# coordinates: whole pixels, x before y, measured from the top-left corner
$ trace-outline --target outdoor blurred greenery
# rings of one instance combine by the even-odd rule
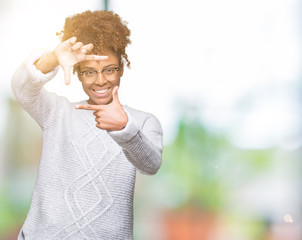
[[[278,184],[269,184],[268,188],[263,189],[261,184],[265,185],[272,179],[277,182],[282,181],[284,175],[292,179],[299,180],[300,168],[300,149],[286,150],[279,146],[262,149],[243,149],[232,144],[225,132],[216,130],[206,126],[196,113],[185,110],[179,119],[176,136],[173,141],[164,147],[163,156],[163,164],[155,178],[143,176],[140,179],[141,183],[138,194],[139,208],[150,207],[158,210],[158,214],[151,211],[149,216],[154,222],[158,222],[158,229],[162,229],[162,234],[153,235],[152,229],[149,233],[140,223],[138,228],[145,229],[136,239],[216,239],[227,240],[231,239],[254,240],[280,239],[280,235],[292,239],[300,239],[296,233],[291,221],[283,221],[283,215],[276,218],[272,210],[258,209],[252,199],[246,202],[238,197],[247,193],[253,182],[257,182],[255,197],[260,205],[267,201],[274,201],[273,190],[271,193],[271,188],[278,188]],[[179,237],[168,235],[166,223],[167,219],[171,221],[171,215],[175,222],[178,217],[180,222],[184,219],[190,224],[184,228],[188,233]],[[194,235],[194,224],[198,225],[198,231],[202,232],[203,225],[209,228],[208,236]],[[208,226],[207,220],[202,219],[196,223],[200,216],[215,222],[213,228]],[[285,229],[283,235],[274,232],[276,228]],[[279,209],[286,212],[287,207],[280,204]],[[290,168],[285,167],[289,162],[294,165]],[[144,209],[140,209],[140,214],[146,214]],[[182,228],[180,223],[176,223],[177,228]],[[146,217],[142,217],[142,221],[148,221]],[[180,236],[182,233],[172,230]],[[276,175],[277,170],[284,169]],[[184,108],[190,109],[191,105]],[[256,181],[261,179],[260,184]],[[295,186],[286,186],[290,188]]]
[[[8,111],[6,115],[6,124],[3,137],[1,135],[3,146],[2,173],[0,185],[0,239],[3,239],[7,234],[9,240],[11,235],[15,236],[25,219],[30,203],[38,167],[41,150],[41,130],[34,120],[24,111],[21,108],[15,99],[7,99]]]

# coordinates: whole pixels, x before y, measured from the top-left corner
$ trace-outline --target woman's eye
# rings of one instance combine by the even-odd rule
[[[103,71],[107,74],[111,74],[114,73],[115,69],[113,68],[111,69],[106,69]]]
[[[86,71],[85,74],[87,76],[93,76],[95,73],[95,71]]]

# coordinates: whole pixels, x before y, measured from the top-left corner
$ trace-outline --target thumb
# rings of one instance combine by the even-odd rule
[[[118,93],[118,91],[119,87],[117,86],[115,86],[112,92],[112,97],[114,102],[115,101],[119,102]]]

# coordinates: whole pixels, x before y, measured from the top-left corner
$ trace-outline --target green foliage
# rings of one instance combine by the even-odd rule
[[[184,207],[188,205],[212,211],[220,211],[225,208],[228,200],[228,194],[232,191],[231,188],[243,183],[247,176],[252,176],[268,168],[271,162],[273,150],[245,150],[234,147],[223,134],[214,133],[207,129],[199,120],[183,117],[180,121],[176,138],[172,143],[164,147],[163,156],[163,164],[159,172],[159,177],[161,177],[164,186],[170,199],[172,207]]]
[[[2,189],[0,193],[0,236],[4,236],[11,232],[15,232],[17,227],[18,229],[22,224],[25,218],[27,209],[19,206],[20,205],[15,204],[15,201],[13,201],[8,193]]]
[[[255,172],[260,172],[258,171],[266,170],[271,164],[272,159],[274,155],[274,149],[264,149],[266,150],[259,149],[247,150],[249,149],[245,150],[237,151],[237,158],[240,159],[244,159],[250,168],[252,170]]]
[[[184,118],[180,121],[177,136],[173,143],[165,147],[163,153],[163,165],[160,171],[160,174],[166,174],[170,180],[169,182],[174,184],[169,189],[176,192],[170,194],[177,198],[175,195],[180,194],[179,201],[179,205],[194,205],[197,207],[208,208],[214,211],[219,210],[224,200],[226,187],[221,180],[220,162],[228,146],[228,142],[221,136],[217,136],[209,132],[197,121],[190,121]]]

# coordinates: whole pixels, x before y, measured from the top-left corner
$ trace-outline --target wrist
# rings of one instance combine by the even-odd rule
[[[45,52],[34,64],[38,70],[39,70],[45,74],[51,71],[57,67],[58,65],[58,61],[56,56],[54,52],[54,51],[50,52]]]
[[[121,130],[125,128],[127,126],[128,122],[128,116],[126,112],[124,112],[124,117],[122,122],[121,123],[122,129]]]
[[[56,68],[59,64],[59,62],[56,54],[55,51],[51,51],[50,53],[49,51],[49,64],[52,66],[50,67]]]

